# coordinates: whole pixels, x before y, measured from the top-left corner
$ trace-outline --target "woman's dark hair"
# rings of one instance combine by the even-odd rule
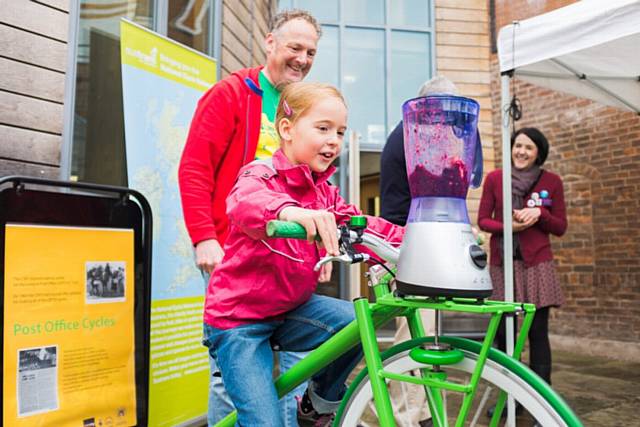
[[[538,155],[535,163],[540,166],[546,161],[548,154],[549,148],[549,144],[547,139],[541,131],[536,128],[530,127],[524,127],[526,128],[521,128],[512,134],[511,139],[511,148],[513,148],[514,143],[518,135],[524,134],[530,138],[534,142],[537,147],[538,151]]]

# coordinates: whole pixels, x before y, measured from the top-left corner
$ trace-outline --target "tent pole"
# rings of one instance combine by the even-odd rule
[[[503,257],[505,294],[505,301],[510,302],[514,302],[513,263],[513,248],[512,219],[511,159],[510,128],[511,122],[511,118],[509,114],[511,73],[506,72],[501,74],[501,102],[502,144],[502,180],[503,184],[502,188],[503,202],[503,243],[504,250]],[[506,323],[506,348],[507,354],[512,355],[514,348],[514,317],[505,317]],[[513,397],[509,395],[507,407],[507,421],[506,426],[511,427],[515,427],[515,406]]]

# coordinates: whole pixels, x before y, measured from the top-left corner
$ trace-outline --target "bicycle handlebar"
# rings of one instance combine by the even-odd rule
[[[360,238],[355,231],[350,231],[349,235],[352,242],[357,242],[369,248],[379,256],[386,261],[396,264],[399,256],[399,250],[391,245],[383,239],[370,233],[364,232]],[[306,239],[307,235],[306,231],[303,226],[297,223],[277,220],[267,222],[266,233],[268,237],[290,238],[301,239]],[[339,259],[333,259],[337,261],[346,262]],[[336,230],[336,231],[340,237],[340,231]],[[318,241],[319,236],[315,236]],[[324,262],[329,260],[323,260]]]

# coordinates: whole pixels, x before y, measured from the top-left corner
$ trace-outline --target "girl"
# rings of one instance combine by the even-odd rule
[[[307,351],[317,347],[353,320],[354,313],[350,302],[313,294],[320,274],[312,271],[321,254],[312,238],[317,234],[321,237],[326,253],[338,255],[337,224],[360,212],[340,198],[338,188],[326,182],[336,169],[330,164],[339,156],[346,128],[347,109],[341,93],[332,86],[312,83],[292,83],[282,92],[276,115],[276,126],[282,146],[272,157],[272,165],[254,162],[241,169],[236,183],[227,200],[227,211],[231,225],[224,258],[213,274],[208,289],[204,314],[206,341],[211,355],[217,359],[225,386],[238,412],[237,424],[243,426],[280,426],[284,424],[277,406],[278,399],[272,377],[273,360],[272,347],[288,351]],[[299,421],[328,426],[345,390],[344,381],[362,356],[358,346],[342,356],[313,377],[299,405]],[[298,222],[307,230],[309,241],[267,238],[265,232],[266,222],[275,219]],[[369,228],[391,242],[400,243],[404,229],[378,218],[369,218]],[[322,279],[327,279],[330,272],[325,270]]]
[[[547,158],[549,144],[545,136],[537,128],[521,128],[511,138],[512,162],[513,246],[513,262],[515,293],[515,300],[535,304],[537,310],[528,336],[530,345],[530,368],[550,384],[551,380],[551,354],[548,331],[549,308],[561,306],[564,300],[553,262],[550,239],[550,235],[562,236],[567,228],[567,222],[562,181],[559,176],[541,168]],[[490,244],[491,256],[490,272],[494,288],[492,299],[504,300],[504,273],[502,261],[503,250],[502,239],[503,226],[502,183],[502,169],[488,173],[484,186],[478,214],[478,224],[481,229],[492,233]],[[505,345],[504,321],[498,331],[498,346],[504,351]]]

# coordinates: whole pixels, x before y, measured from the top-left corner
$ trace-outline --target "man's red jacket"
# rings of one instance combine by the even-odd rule
[[[222,246],[228,234],[228,219],[226,213],[226,199],[235,181],[240,168],[254,159],[259,136],[262,107],[262,91],[259,86],[258,76],[262,67],[239,70],[219,82],[206,92],[199,101],[191,125],[180,163],[178,174],[183,212],[187,229],[193,244],[209,239],[217,239]]]

